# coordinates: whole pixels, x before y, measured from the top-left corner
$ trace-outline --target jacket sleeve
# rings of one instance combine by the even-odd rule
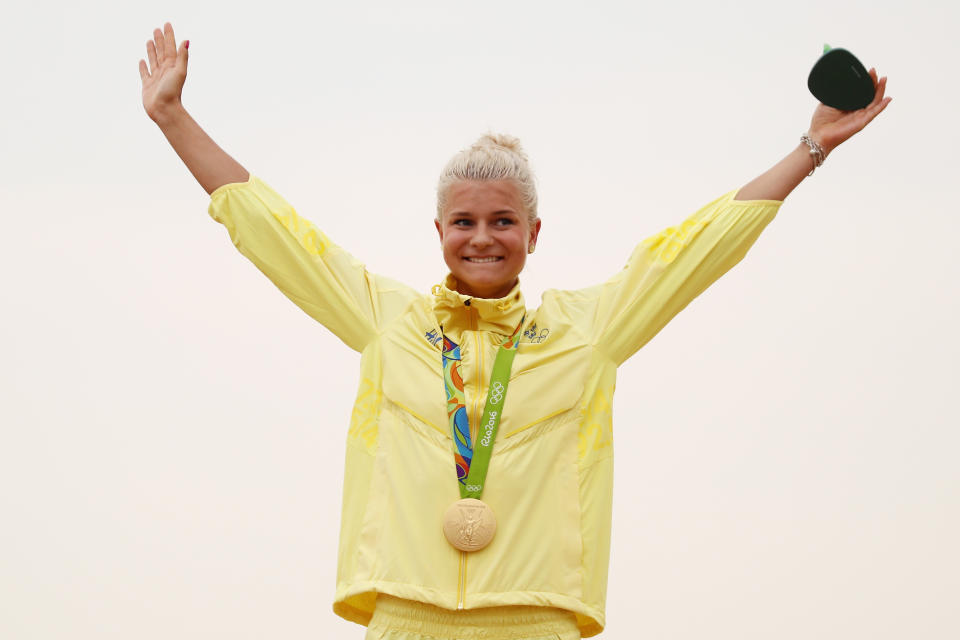
[[[624,269],[595,290],[598,297],[593,324],[593,341],[619,365],[632,355],[659,332],[669,321],[703,291],[742,259],[766,226],[775,216],[782,202],[774,200],[735,201],[736,191],[731,191],[706,205],[690,216],[678,226],[668,228],[644,241],[636,247]]]
[[[335,244],[308,220],[299,216],[293,207],[263,181],[251,175],[246,183],[232,183],[221,186],[212,193],[208,212],[213,219],[225,226],[234,245],[292,301],[309,315],[325,326],[351,348],[360,352],[386,323],[419,295],[412,289],[388,279],[368,273],[364,265]]]

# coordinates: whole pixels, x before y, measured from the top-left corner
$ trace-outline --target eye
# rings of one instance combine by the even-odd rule
[[[460,218],[452,221],[452,226],[459,226],[463,227],[471,225],[472,221],[468,219],[464,218]]]
[[[514,224],[514,219],[507,217],[502,217],[497,219],[497,226],[508,226]]]

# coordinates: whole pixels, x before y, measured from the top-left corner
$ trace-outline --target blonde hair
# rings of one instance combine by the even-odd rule
[[[537,196],[534,178],[528,159],[517,138],[509,135],[488,133],[483,135],[470,147],[461,151],[451,159],[441,173],[437,189],[437,220],[441,219],[449,187],[457,181],[466,180],[484,181],[513,180],[517,186],[530,223],[537,219]]]

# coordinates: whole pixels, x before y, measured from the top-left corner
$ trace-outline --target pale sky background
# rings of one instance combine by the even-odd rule
[[[138,67],[154,28],[169,20],[192,49],[183,103],[215,141],[371,268],[426,291],[446,273],[432,225],[436,178],[450,156],[490,129],[520,136],[538,175],[544,231],[521,281],[531,307],[545,288],[576,288],[600,282],[621,268],[634,245],[764,171],[796,147],[816,107],[805,80],[824,43],[846,48],[888,77],[889,108],[794,191],[744,261],[686,309],[620,371],[615,409],[616,477],[606,639],[715,640],[841,638],[954,640],[960,636],[960,438],[957,427],[960,219],[954,191],[959,168],[956,2],[659,3],[274,2],[54,3],[5,7],[0,49],[5,90],[0,111],[3,307],[0,456],[0,638],[11,639],[363,638],[363,629],[332,614],[345,440],[360,358],[290,302],[232,246],[225,229],[207,216],[208,199],[142,108]]]

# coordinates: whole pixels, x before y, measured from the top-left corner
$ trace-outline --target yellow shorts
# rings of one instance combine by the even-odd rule
[[[373,616],[367,630],[366,640],[580,640],[581,636],[573,613],[562,609],[532,606],[506,606],[454,611],[419,602],[378,594]]]

